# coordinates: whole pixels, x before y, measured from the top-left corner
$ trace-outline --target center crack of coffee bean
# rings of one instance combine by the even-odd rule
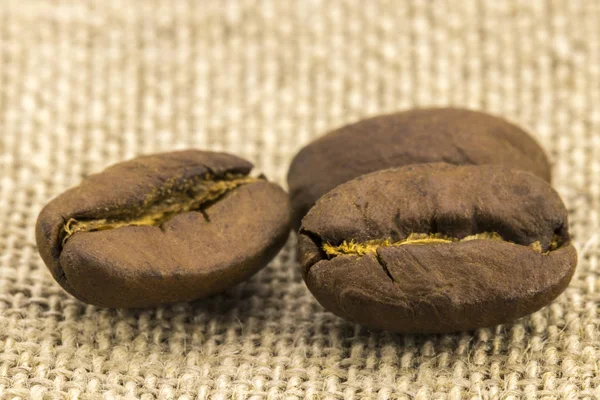
[[[461,239],[437,233],[412,233],[405,239],[393,242],[391,238],[369,240],[364,242],[344,241],[339,245],[333,245],[329,243],[325,243],[322,247],[324,251],[330,258],[341,255],[355,255],[362,256],[368,254],[375,254],[380,247],[397,247],[405,245],[426,245],[452,243],[463,242],[475,240],[488,240],[501,241],[513,243],[502,238],[502,236],[496,232],[484,232],[467,236]],[[549,251],[544,252],[540,242],[536,241],[528,245],[532,250],[542,254],[546,254],[550,251],[555,250],[560,246],[558,235],[554,235],[551,244]]]
[[[176,187],[159,190],[159,196],[153,195],[138,209],[104,218],[80,220],[71,217],[64,226],[63,231],[64,236],[62,242],[63,246],[72,235],[79,232],[89,232],[106,230],[129,226],[160,226],[176,215],[192,211],[202,211],[231,191],[243,185],[261,180],[261,178],[235,175],[228,175],[221,179],[212,179],[208,177],[186,181]]]

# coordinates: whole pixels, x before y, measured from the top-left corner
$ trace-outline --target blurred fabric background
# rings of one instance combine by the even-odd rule
[[[600,399],[599,355],[600,241],[600,2],[587,0],[343,1],[229,1],[143,0],[95,1],[5,0],[0,3],[0,398],[45,399],[242,399],[432,399]],[[108,165],[140,154],[192,147],[227,151],[249,158],[264,174],[283,185],[291,158],[301,146],[329,129],[378,113],[431,105],[464,106],[499,114],[524,126],[537,138],[553,161],[554,185],[570,209],[571,230],[581,261],[569,289],[548,307],[511,325],[448,335],[396,335],[351,325],[323,310],[304,287],[295,258],[295,235],[269,267],[247,282],[219,296],[193,303],[148,310],[110,310],[88,306],[67,295],[53,280],[37,253],[33,232],[37,213],[49,199]]]

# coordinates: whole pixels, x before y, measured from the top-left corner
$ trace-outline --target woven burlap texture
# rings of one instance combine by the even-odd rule
[[[28,399],[370,399],[551,399],[600,398],[599,357],[600,237],[600,4],[591,0],[332,1],[102,0],[3,0],[0,11],[0,397]],[[270,266],[246,283],[212,299],[147,310],[108,310],[85,305],[65,293],[52,279],[37,252],[33,231],[37,214],[46,202],[89,174],[139,154],[192,147],[233,152],[253,161],[259,170],[283,185],[290,160],[300,147],[331,128],[374,114],[427,105],[461,105],[502,115],[531,130],[553,160],[554,185],[569,208],[572,235],[580,257],[578,269],[567,291],[549,306],[511,325],[447,335],[398,335],[372,331],[346,322],[323,310],[304,286],[295,257],[295,235]]]

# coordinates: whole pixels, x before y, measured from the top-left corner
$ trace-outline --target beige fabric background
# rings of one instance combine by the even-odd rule
[[[30,399],[206,399],[250,398],[255,399],[395,399],[536,399],[600,398],[599,338],[600,262],[600,4],[597,0],[421,1],[216,1],[95,1],[3,0],[0,11],[0,397]],[[285,185],[285,174],[292,156],[301,146],[324,131],[368,115],[420,105],[463,105],[504,115],[533,131],[554,162],[554,183],[570,210],[573,237],[580,255],[579,268],[568,290],[548,307],[511,325],[452,335],[403,336],[371,331],[345,322],[324,311],[304,287],[294,258],[295,236],[270,266],[245,284],[209,300],[156,309],[131,311],[100,309],[86,305],[65,294],[53,280],[38,256],[34,239],[35,218],[45,201],[109,164],[144,153],[191,147],[230,151],[254,161],[269,177]]]

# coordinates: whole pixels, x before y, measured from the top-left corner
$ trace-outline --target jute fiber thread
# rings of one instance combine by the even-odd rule
[[[527,1],[439,0],[425,1],[145,0],[5,0],[0,3],[0,399],[600,399],[599,357],[600,239],[600,2],[584,0]],[[46,202],[91,173],[140,154],[192,147],[229,151],[254,161],[261,172],[282,185],[292,155],[320,133],[366,116],[413,107],[436,105],[464,106],[502,115],[529,129],[553,159],[553,183],[570,210],[571,231],[580,256],[578,269],[567,291],[546,308],[511,325],[449,335],[405,336],[371,331],[345,322],[322,309],[304,286],[295,257],[295,236],[270,266],[247,283],[205,301],[147,310],[108,310],[85,305],[61,291],[38,256],[34,238],[35,217]]]

